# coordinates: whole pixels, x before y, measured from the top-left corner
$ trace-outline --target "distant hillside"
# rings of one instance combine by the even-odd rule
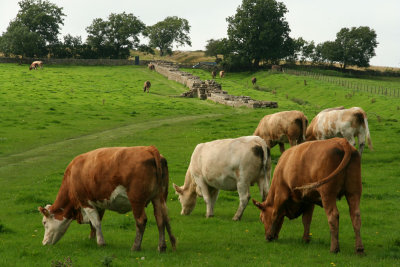
[[[141,60],[164,60],[173,62],[184,63],[189,63],[189,64],[201,62],[214,62],[216,58],[212,57],[208,57],[204,55],[204,51],[174,51],[172,55],[168,56],[160,57],[157,50],[155,55],[153,55],[137,51],[131,51],[131,57],[138,56],[139,56]]]

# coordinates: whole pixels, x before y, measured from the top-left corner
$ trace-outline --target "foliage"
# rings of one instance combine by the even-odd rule
[[[190,27],[189,22],[185,19],[174,16],[168,17],[152,26],[147,27],[145,31],[145,36],[149,37],[149,46],[160,49],[160,56],[168,55],[172,54],[173,43],[175,43],[177,48],[178,47],[183,45],[187,45],[191,46],[190,36],[189,38]]]
[[[208,40],[205,49],[205,56],[210,56],[215,57],[217,63],[222,59],[218,58],[218,55],[226,55],[228,51],[227,50],[227,44],[228,40],[225,38],[220,39],[216,40],[212,39]]]
[[[125,58],[129,57],[129,50],[139,45],[139,34],[143,31],[145,27],[144,23],[131,13],[127,14],[124,12],[119,14],[111,13],[108,18],[108,20],[104,20],[100,18],[94,19],[91,25],[86,28],[88,35],[87,40],[87,44],[93,48],[100,58]]]
[[[232,46],[232,57],[241,59],[237,62],[247,61],[247,65],[259,66],[260,61],[275,62],[291,54],[293,50],[293,42],[289,35],[290,29],[288,24],[284,17],[287,12],[287,8],[283,3],[272,0],[243,0],[242,5],[237,8],[235,15],[227,18],[228,26],[228,34],[229,40]]]

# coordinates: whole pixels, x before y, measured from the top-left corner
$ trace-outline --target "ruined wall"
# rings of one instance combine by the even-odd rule
[[[230,95],[225,91],[222,90],[221,85],[213,80],[209,80],[203,81],[198,77],[186,72],[180,71],[178,66],[169,62],[159,61],[150,62],[155,66],[155,71],[156,71],[165,76],[170,80],[173,80],[184,85],[189,88],[189,91],[182,94],[181,97],[197,97],[203,100],[208,99],[216,102],[235,107],[246,106],[250,108],[277,108],[278,106],[277,102],[265,101],[260,101],[254,100],[247,96],[236,96]]]

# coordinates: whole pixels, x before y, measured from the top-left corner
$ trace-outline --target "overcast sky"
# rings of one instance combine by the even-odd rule
[[[289,12],[285,15],[291,30],[291,37],[300,38],[317,43],[335,39],[336,33],[343,27],[351,27],[368,26],[376,31],[378,44],[375,57],[371,59],[370,64],[378,66],[400,67],[400,0],[281,0],[286,6]],[[74,36],[81,36],[84,42],[87,36],[85,28],[89,26],[96,17],[106,19],[110,13],[132,13],[149,26],[154,24],[169,16],[176,16],[187,19],[191,27],[190,33],[192,47],[179,47],[178,50],[204,50],[207,40],[226,37],[227,27],[226,18],[235,14],[237,7],[241,4],[242,0],[128,0],[49,0],[58,6],[63,7],[63,11],[66,15],[61,31],[62,35],[70,34]],[[0,0],[0,33],[5,32],[10,20],[14,19],[19,9],[18,0]]]

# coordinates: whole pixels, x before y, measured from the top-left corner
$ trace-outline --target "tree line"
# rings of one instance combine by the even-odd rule
[[[60,28],[63,24],[65,15],[60,7],[46,0],[23,0],[18,3],[20,8],[15,19],[11,21],[6,31],[0,37],[0,52],[7,56],[11,55],[26,57],[43,57],[48,56],[58,58],[110,58],[121,59],[128,58],[132,49],[154,54],[154,49],[158,49],[161,56],[171,54],[173,46],[191,45],[189,22],[185,19],[174,16],[169,17],[151,26],[147,26],[137,17],[130,13],[110,14],[107,19],[97,18],[86,28],[87,38],[84,43],[81,37],[68,34],[62,40],[58,39]],[[368,68],[370,59],[375,55],[375,49],[378,45],[376,32],[367,26],[343,28],[337,33],[335,41],[328,41],[318,44],[313,41],[307,41],[302,38],[291,38],[289,25],[284,16],[288,11],[284,4],[275,0],[243,0],[233,16],[226,18],[228,25],[226,38],[208,40],[205,49],[206,55],[215,57],[217,63],[221,64],[223,68],[231,70],[257,68],[264,64],[277,64],[281,61],[320,64],[318,63],[340,64],[343,69],[350,65]],[[140,36],[150,39],[148,44],[140,44]]]

